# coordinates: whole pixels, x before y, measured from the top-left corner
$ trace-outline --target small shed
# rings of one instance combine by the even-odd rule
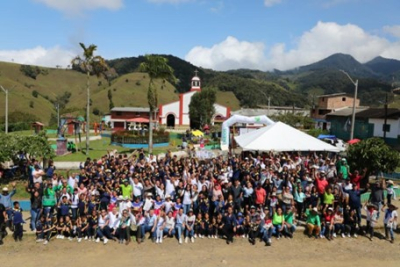
[[[31,125],[33,129],[35,134],[37,134],[41,131],[43,130],[44,124],[40,122],[33,122]]]

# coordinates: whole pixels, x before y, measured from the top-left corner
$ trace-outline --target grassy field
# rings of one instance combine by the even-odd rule
[[[72,93],[66,108],[76,110],[76,114],[85,115],[86,97],[86,75],[72,70],[49,68],[41,68],[47,73],[38,75],[35,79],[25,76],[20,70],[20,64],[0,62],[0,84],[4,87],[9,89],[9,112],[18,111],[22,111],[34,114],[39,118],[42,123],[48,124],[51,114],[57,114],[54,106],[50,100],[53,100],[67,92]],[[104,78],[90,77],[90,88],[92,104],[91,109],[98,109],[102,115],[109,113],[109,104],[108,93],[110,90],[114,106],[122,106],[147,107],[147,90],[149,82],[149,78],[147,74],[141,73],[131,73],[120,76],[111,82],[110,86]],[[163,88],[161,88],[161,81],[155,81],[158,91],[158,100],[159,104],[163,104],[179,100],[179,96],[175,91],[174,86],[167,82]],[[217,97],[217,103],[227,106],[234,110],[239,108],[239,102],[232,92],[218,92]],[[101,117],[91,114],[91,122],[99,121]],[[40,94],[35,98],[32,91],[36,91]],[[4,116],[4,109],[0,109],[0,116]],[[0,98],[1,107],[4,102],[3,98]]]

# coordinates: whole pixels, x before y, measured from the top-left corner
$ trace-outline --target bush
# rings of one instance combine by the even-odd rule
[[[92,112],[93,114],[97,116],[100,115],[100,110],[96,107],[95,107]]]
[[[39,93],[35,90],[32,91],[32,96],[36,98],[38,97]]]
[[[141,134],[137,132],[127,131],[117,131],[111,135],[111,142],[119,143],[124,144],[147,144],[149,136],[148,131],[147,133],[146,131],[144,136],[140,135]],[[154,131],[153,134],[153,143],[169,143],[169,132]]]
[[[29,106],[30,108],[34,108],[34,102],[32,101],[30,101]]]
[[[28,65],[21,65],[20,70],[24,75],[31,78],[36,79],[37,76],[41,73],[41,69],[39,67],[35,67]]]

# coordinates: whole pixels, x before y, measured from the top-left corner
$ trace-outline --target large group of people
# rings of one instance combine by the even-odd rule
[[[394,231],[397,226],[397,207],[391,202],[395,196],[392,181],[380,179],[371,186],[366,176],[367,169],[361,171],[351,170],[345,158],[335,155],[311,153],[266,153],[255,156],[251,154],[222,156],[200,161],[195,158],[173,156],[171,151],[161,158],[140,151],[129,156],[112,152],[99,159],[88,159],[80,165],[80,172],[68,172],[66,176],[59,175],[52,164],[44,171],[37,162],[32,162],[29,180],[25,190],[31,194],[31,214],[30,227],[36,234],[36,242],[46,244],[56,239],[64,239],[107,243],[111,240],[127,245],[133,240],[139,244],[148,240],[161,244],[165,238],[174,238],[180,244],[194,242],[199,239],[224,239],[228,245],[238,238],[247,238],[252,245],[259,240],[270,246],[273,239],[292,238],[297,226],[305,225],[305,233],[311,238],[325,238],[329,240],[364,235],[373,240],[375,227],[379,219],[383,220],[386,237],[390,242],[394,242]],[[15,241],[21,241],[23,220],[18,202],[11,203],[11,197],[15,192],[15,183],[11,194],[6,187],[0,197],[0,219],[13,225]],[[360,196],[369,190],[370,196],[367,202],[362,202]],[[361,209],[366,209],[366,222],[362,222]]]

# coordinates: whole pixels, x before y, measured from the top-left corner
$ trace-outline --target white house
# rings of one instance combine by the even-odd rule
[[[201,80],[197,75],[197,71],[191,82],[191,89],[187,92],[179,95],[179,101],[177,101],[159,106],[159,123],[168,127],[183,126],[190,126],[189,109],[189,105],[191,101],[192,96],[197,93],[201,91]],[[223,120],[230,117],[230,108],[216,103],[214,105],[215,113],[212,119],[212,123]]]

